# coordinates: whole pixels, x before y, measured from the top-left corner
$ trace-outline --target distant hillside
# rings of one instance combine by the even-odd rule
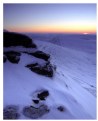
[[[8,30],[4,29],[3,32],[10,32]]]

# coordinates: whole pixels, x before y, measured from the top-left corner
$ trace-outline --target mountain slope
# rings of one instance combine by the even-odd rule
[[[50,111],[46,114],[39,118],[40,119],[95,119],[96,117],[96,96],[95,98],[96,92],[96,86],[95,69],[94,60],[92,59],[94,55],[87,53],[82,52],[58,46],[48,42],[36,41],[35,42],[39,49],[45,52],[50,54],[51,56],[50,62],[54,65],[56,65],[56,70],[55,74],[53,78],[46,77],[35,73],[26,68],[25,65],[32,62],[33,57],[32,56],[25,53],[22,53],[19,64],[13,64],[8,61],[4,64],[4,107],[7,105],[19,105],[20,109],[20,113],[21,115],[20,119],[29,119],[21,113],[23,107],[27,105],[33,105],[37,106],[32,102],[33,94],[37,91],[41,89],[47,89],[49,92],[49,97],[44,101],[42,101],[42,105],[44,103],[49,106]],[[61,112],[56,108],[61,105],[65,108],[65,112]],[[20,51],[19,47],[15,47],[15,50]],[[8,52],[9,48],[11,51],[11,47],[6,49]],[[12,50],[14,49],[12,46]]]
[[[40,41],[35,41],[36,45],[37,44],[39,49],[51,54],[52,59],[51,62],[55,64],[56,66],[57,64],[57,67],[61,75],[64,75],[65,71],[67,72],[65,73],[69,73],[64,76],[68,75],[71,76],[72,76],[73,80],[74,80],[86,88],[89,87],[90,90],[91,88],[91,92],[94,96],[96,94],[96,90],[95,92],[96,86],[96,68],[95,55],[79,51],[74,50],[72,49],[66,48],[59,46],[49,43]]]
[[[56,65],[57,65],[57,74],[59,79],[64,81],[61,82],[63,82],[62,86],[63,88],[63,84],[67,85],[67,87],[69,87],[68,93],[71,89],[71,94],[73,95],[79,91],[79,95],[77,95],[78,100],[80,97],[80,96],[82,97],[80,101],[79,99],[79,103],[81,100],[81,103],[85,102],[85,106],[87,102],[89,104],[91,104],[90,100],[88,99],[86,103],[84,100],[82,100],[86,98],[86,91],[83,95],[82,87],[95,96],[96,94],[96,68],[94,60],[94,55],[87,53],[79,51],[76,51],[72,49],[64,48],[60,46],[55,45],[50,43],[39,41],[35,41],[39,48],[44,51],[50,53],[51,57],[52,57],[51,62]],[[90,109],[91,111],[94,105],[96,104],[96,99],[93,98],[95,103],[93,106],[93,101],[92,104],[92,108]],[[90,97],[88,96],[87,96],[88,98]],[[88,105],[86,108],[87,109]],[[75,91],[77,92],[74,92]]]

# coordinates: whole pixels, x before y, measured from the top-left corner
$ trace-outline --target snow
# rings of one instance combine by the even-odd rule
[[[54,44],[68,48],[73,49],[80,51],[82,51],[94,54],[96,51],[96,35],[92,34],[85,35],[83,34],[32,34],[28,33],[27,35],[33,39],[38,40],[50,42]]]
[[[24,106],[33,104],[32,102],[33,94],[37,91],[41,89],[47,89],[49,92],[49,96],[44,103],[48,105],[50,109],[50,112],[42,116],[40,119],[96,119],[96,67],[95,54],[87,51],[77,51],[77,49],[72,48],[67,46],[67,47],[63,46],[63,47],[53,43],[44,41],[34,40],[37,45],[39,50],[43,50],[42,51],[50,54],[51,58],[50,62],[55,65],[56,65],[57,69],[53,78],[51,78],[36,74],[25,67],[26,64],[30,64],[32,62],[37,62],[41,64],[44,64],[44,60],[34,57],[25,53],[22,53],[19,64],[13,64],[8,61],[4,64],[4,107],[7,105],[13,104],[15,105],[19,105],[20,109],[20,113]],[[61,112],[56,108],[60,105],[63,105],[65,108],[65,112]],[[24,116],[23,116],[21,112],[21,119],[29,119]],[[21,51],[21,47],[20,50],[17,47],[15,50]],[[7,51],[12,49],[10,48],[9,48],[5,50]],[[22,47],[22,51],[24,50]],[[32,51],[34,50],[29,50]]]
[[[41,65],[45,65],[45,60],[38,58],[34,57],[34,56],[22,53],[22,55],[21,55],[19,64],[24,65],[24,66],[28,64],[37,63]]]
[[[92,54],[79,51],[78,51],[71,49],[66,48],[59,46],[49,43],[40,41],[34,41],[38,44],[38,48],[43,51],[47,51],[46,52],[51,54],[52,59],[51,62],[55,64],[56,66],[57,64],[57,71],[61,72],[60,73],[60,75],[65,75],[63,76],[69,75],[68,78],[71,76],[73,80],[77,81],[80,85],[80,82],[82,86],[91,88],[91,90],[94,90],[95,88],[92,88],[91,85],[94,85],[92,86],[96,87],[96,67],[95,62],[96,64],[95,55],[92,55]],[[94,95],[95,93],[96,95],[96,90],[95,91]],[[66,69],[66,73],[64,72]]]
[[[8,52],[6,51],[12,51],[25,52],[35,52],[36,50],[36,48],[26,48],[22,46],[18,46],[14,47],[16,46],[10,46],[12,47],[8,47],[4,48],[4,51]]]

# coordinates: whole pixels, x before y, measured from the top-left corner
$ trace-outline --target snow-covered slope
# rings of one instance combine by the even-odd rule
[[[63,79],[63,84],[61,85],[67,85],[68,91],[69,92],[73,95],[79,99],[79,103],[81,100],[81,104],[83,101],[86,105],[86,103],[91,104],[91,103],[92,102],[88,102],[88,99],[90,101],[89,96],[86,96],[81,89],[81,87],[82,87],[95,96],[96,94],[96,69],[94,57],[96,55],[94,55],[87,53],[79,51],[74,50],[72,49],[64,48],[60,46],[55,45],[50,43],[39,41],[35,41],[40,49],[46,52],[50,53],[51,57],[52,57],[51,62],[57,66],[57,73],[58,79],[62,80],[59,82],[61,83]],[[96,105],[96,100],[94,104],[93,102],[92,104]],[[87,100],[87,102],[86,101],[85,98],[88,97]],[[80,96],[82,97],[80,100]],[[79,95],[76,94],[79,93]],[[90,111],[92,109],[91,107]],[[71,93],[70,91],[71,89]],[[77,92],[74,92],[75,91]],[[87,110],[87,107],[86,108]]]
[[[90,34],[85,35],[83,34],[26,34],[33,39],[38,40],[44,41],[46,42],[50,42],[54,44],[68,48],[73,49],[80,51],[82,51],[94,54],[96,53],[96,35]]]
[[[13,64],[8,61],[4,64],[4,106],[12,104],[13,105],[19,105],[20,109],[21,117],[19,118],[23,119],[27,119],[27,118],[23,116],[21,112],[23,107],[27,105],[31,105],[32,103],[32,93],[40,89],[47,89],[49,92],[49,96],[44,103],[48,105],[50,109],[49,113],[48,113],[44,115],[39,119],[95,119],[96,117],[96,67],[95,63],[94,56],[93,54],[83,52],[74,50],[69,48],[62,47],[48,42],[38,41],[36,40],[35,42],[40,50],[42,50],[47,53],[51,54],[51,60],[50,60],[52,64],[56,65],[57,68],[54,77],[52,78],[47,77],[39,75],[31,71],[27,68],[25,66],[26,64],[31,62],[33,58],[33,57],[24,53],[22,53],[20,61],[18,64]],[[58,111],[56,107],[60,105],[62,105],[65,107],[65,111],[63,112]],[[15,48],[15,50],[20,51],[19,48]]]
[[[48,53],[50,53],[50,54],[52,58],[51,62],[56,65],[57,65],[57,70],[59,70],[59,74],[63,75],[64,76],[64,74],[62,73],[69,73],[65,75],[66,77],[66,75],[70,75],[69,77],[71,76],[74,81],[75,79],[75,81],[91,91],[91,92],[94,96],[96,93],[96,65],[95,54],[86,53],[86,52],[77,51],[73,49],[63,47],[49,43],[40,41],[35,41],[35,43],[37,43],[39,49],[44,51]]]

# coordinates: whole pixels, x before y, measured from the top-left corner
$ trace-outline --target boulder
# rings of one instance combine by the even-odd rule
[[[34,64],[29,64],[25,66],[30,69],[32,71],[38,74],[47,76],[48,77],[53,77],[54,70],[53,66],[49,63],[49,64],[46,63],[45,65],[41,65],[37,63],[32,63]]]
[[[13,105],[9,106],[8,106],[4,108],[3,113],[3,118],[6,119],[19,119],[20,116],[18,112],[18,107]]]
[[[25,35],[19,33],[9,32],[3,32],[4,38],[4,47],[17,46],[23,46],[27,48],[32,47],[32,48],[36,48],[37,47],[32,41],[32,39]]]
[[[45,100],[46,97],[49,96],[49,92],[46,90],[41,91],[43,92],[38,93],[37,97],[41,100]]]
[[[7,51],[9,52],[4,52],[4,53],[9,61],[12,63],[18,63],[19,62],[21,53],[14,51]]]
[[[58,106],[57,109],[62,112],[66,111],[64,110],[66,109],[62,106]]]
[[[32,101],[36,104],[40,103],[39,102],[39,100],[37,100],[33,99]]]
[[[27,106],[23,108],[23,112],[24,116],[29,117],[27,118],[35,119],[39,118],[45,114],[49,112],[49,110],[47,106],[48,105],[42,105],[38,108],[36,108],[32,106]]]
[[[44,59],[45,61],[49,61],[48,60],[50,57],[50,55],[45,53],[41,51],[35,51],[37,52],[29,53],[29,54],[34,56],[38,58]]]

